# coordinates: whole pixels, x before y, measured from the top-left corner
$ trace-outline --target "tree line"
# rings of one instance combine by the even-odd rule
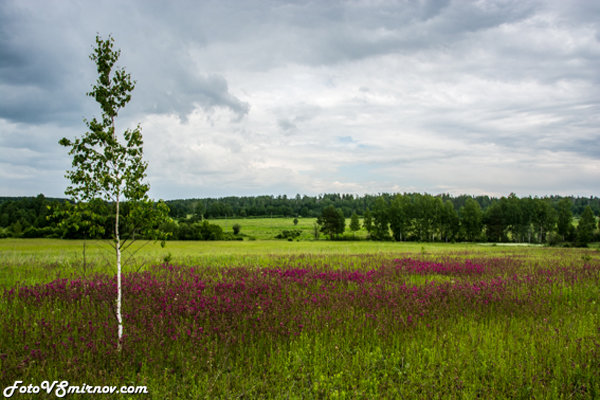
[[[363,216],[366,211],[373,209],[378,198],[383,197],[388,200],[396,194],[387,194],[358,196],[350,194],[329,193],[316,196],[297,195],[291,198],[285,195],[276,196],[268,195],[263,196],[208,198],[170,200],[165,202],[170,207],[169,215],[173,218],[180,218],[192,215],[207,219],[226,218],[265,217],[310,217],[317,218],[327,206],[332,205],[343,212],[344,216],[348,218],[354,213]],[[464,206],[468,198],[475,200],[484,211],[501,199],[488,196],[472,196],[466,195],[452,196],[448,194],[442,194],[432,197],[439,198],[444,202],[449,200],[457,211]],[[600,214],[600,197],[567,197],[571,203],[571,210],[574,216],[580,216],[588,204],[596,215]],[[550,196],[541,198],[555,208],[563,197],[559,196]],[[413,196],[417,193],[405,194],[403,196]]]
[[[574,225],[573,199],[565,197],[556,202],[549,198],[519,198],[513,194],[495,200],[484,210],[474,198],[468,197],[458,211],[450,199],[444,201],[441,196],[418,194],[410,194],[384,195],[377,197],[372,209],[367,209],[364,214],[362,226],[368,233],[370,240],[381,240],[435,242],[453,242],[457,241],[480,242],[504,242],[557,244],[566,242],[581,246],[600,239],[597,230],[600,226],[591,205],[586,205]],[[343,212],[331,205],[324,209],[318,220],[321,231],[333,239],[339,238],[345,231],[345,218]],[[359,231],[358,214],[352,213],[349,227],[351,231]]]
[[[326,194],[318,196],[263,196],[173,200],[164,202],[170,218],[159,228],[169,233],[172,239],[189,240],[220,240],[237,238],[205,220],[228,217],[313,217],[322,219],[321,229],[333,219],[330,208],[334,209],[338,218],[361,218],[371,240],[422,241],[438,241],[443,242],[466,241],[515,242],[531,243],[586,242],[597,240],[595,216],[600,214],[600,197],[518,197],[513,194],[504,197],[432,195],[415,193],[356,196],[345,194]],[[73,221],[72,204],[65,199],[47,198],[41,194],[36,197],[0,197],[0,237],[109,238],[114,219],[102,215],[110,215],[111,203],[103,202],[89,204],[87,213],[76,213],[78,220]],[[582,221],[590,225],[594,225],[590,233],[577,233]],[[124,230],[132,228],[133,221],[125,221]],[[105,226],[106,229],[89,230],[93,226]]]
[[[42,193],[35,197],[0,197],[0,238],[51,238],[74,239],[113,239],[114,235],[116,204],[100,199],[76,203],[67,199],[53,198],[46,198]],[[166,234],[168,238],[178,240],[241,240],[240,236],[223,231],[221,227],[194,215],[178,218],[164,218],[157,224],[144,224],[143,220],[159,212],[167,215],[169,208],[165,202],[151,202],[146,208],[140,208],[138,203],[132,208],[132,202],[121,202],[119,214],[121,219],[119,233],[123,238],[140,239],[152,239]]]

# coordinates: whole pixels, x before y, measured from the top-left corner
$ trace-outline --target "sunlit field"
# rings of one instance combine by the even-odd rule
[[[124,271],[139,271],[149,266],[169,262],[181,265],[246,266],[259,266],[272,263],[275,255],[278,260],[285,260],[285,256],[300,255],[307,257],[319,256],[319,259],[333,259],[343,267],[351,255],[388,253],[392,256],[401,253],[441,252],[450,251],[484,252],[498,254],[511,254],[513,247],[493,247],[468,244],[454,245],[438,243],[407,243],[356,241],[339,242],[322,240],[316,241],[257,240],[257,241],[203,241],[198,242],[186,241],[168,241],[164,248],[157,242],[135,242],[124,257]],[[0,286],[12,285],[17,282],[29,284],[48,281],[58,277],[70,277],[95,272],[114,274],[114,251],[108,241],[95,241],[44,239],[0,239]]]
[[[297,230],[301,232],[299,238],[304,240],[309,239],[313,239],[313,226],[316,222],[317,218],[297,218],[297,224],[293,223],[294,218],[243,218],[213,219],[209,220],[210,223],[218,225],[222,228],[224,232],[232,232],[234,223],[241,225],[241,234],[260,240],[272,240],[284,230]],[[356,235],[360,238],[365,238],[367,233],[363,228]],[[346,222],[347,226],[349,223],[349,218]]]
[[[4,388],[17,380],[38,385],[42,380],[67,380],[73,384],[110,385],[147,385],[150,398],[361,398],[561,398],[592,399],[600,397],[600,254],[597,250],[514,246],[451,245],[419,243],[246,241],[242,242],[169,242],[165,248],[149,243],[130,260],[124,280],[125,339],[122,352],[116,352],[116,322],[112,310],[117,288],[109,249],[105,243],[87,242],[84,266],[81,241],[39,240],[0,240],[0,286],[0,387]]]

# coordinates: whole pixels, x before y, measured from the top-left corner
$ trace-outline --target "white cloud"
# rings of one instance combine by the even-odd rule
[[[254,1],[242,4],[234,1],[184,2],[174,4],[151,1],[127,2],[125,14],[111,15],[106,4],[83,7],[74,2],[61,7],[41,2],[24,10],[21,2],[9,1],[0,6],[0,20],[4,35],[0,41],[0,86],[5,94],[0,101],[0,157],[7,163],[0,184],[11,195],[10,176],[16,177],[19,164],[39,174],[43,164],[59,166],[65,163],[64,149],[53,148],[60,137],[74,135],[84,129],[81,118],[98,111],[85,95],[93,78],[93,66],[87,58],[95,32],[113,33],[124,64],[139,84],[119,126],[142,123],[153,196],[167,198],[226,195],[341,192],[362,193],[409,191],[504,194],[598,194],[599,160],[600,62],[600,9],[591,2],[490,1],[486,2],[423,1],[410,5],[387,1],[321,2]],[[18,189],[36,194],[43,183],[32,177]]]

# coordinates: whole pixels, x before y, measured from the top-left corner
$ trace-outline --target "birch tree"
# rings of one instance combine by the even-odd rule
[[[67,171],[66,176],[71,183],[64,192],[76,202],[88,202],[99,198],[112,205],[114,221],[113,244],[116,259],[117,281],[116,317],[118,329],[118,340],[117,349],[121,351],[123,332],[122,303],[122,251],[126,249],[138,235],[147,236],[158,232],[157,227],[166,216],[168,209],[164,203],[155,204],[148,197],[149,185],[145,182],[147,163],[143,159],[143,142],[140,126],[117,133],[116,120],[120,112],[130,100],[135,83],[125,69],[116,66],[121,50],[114,50],[114,39],[110,36],[105,40],[96,35],[96,45],[90,57],[97,67],[98,79],[87,95],[95,99],[101,109],[101,117],[84,120],[88,131],[80,137],[73,140],[62,138],[59,143],[66,147],[71,147],[69,153],[72,157],[72,169]],[[135,223],[122,224],[121,219],[126,219]],[[123,205],[127,206],[127,214],[123,215]]]

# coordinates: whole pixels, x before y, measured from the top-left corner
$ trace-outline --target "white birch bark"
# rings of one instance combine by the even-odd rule
[[[122,306],[122,298],[121,265],[121,251],[120,247],[119,224],[119,198],[117,195],[116,204],[115,236],[116,244],[115,242],[117,265],[117,285],[116,316],[118,324],[118,343],[117,347],[118,351],[121,351],[122,345],[123,327],[123,323],[121,310]]]

